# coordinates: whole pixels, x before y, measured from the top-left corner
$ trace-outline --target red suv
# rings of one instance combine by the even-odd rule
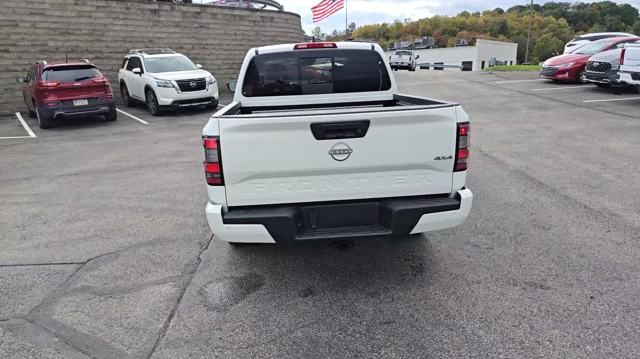
[[[97,115],[103,115],[109,121],[114,121],[118,118],[109,81],[100,72],[96,66],[85,60],[81,62],[49,63],[45,61],[38,62],[30,68],[26,77],[18,77],[18,82],[23,84],[23,95],[30,117],[37,117],[40,128],[48,128],[52,126],[54,121],[61,118],[82,117]]]

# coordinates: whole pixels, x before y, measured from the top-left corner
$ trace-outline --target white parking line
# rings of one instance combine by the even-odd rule
[[[15,114],[18,119],[26,131],[29,135],[28,137],[32,137],[33,138],[37,137],[24,120],[21,115],[20,112],[16,112]]]
[[[602,102],[621,101],[636,100],[640,100],[640,97],[631,97],[627,98],[622,98],[608,99],[590,100],[585,100],[582,102],[587,103]]]
[[[143,124],[147,125],[149,124],[148,122],[141,119],[118,108],[116,108],[117,111],[139,122]]]
[[[532,91],[547,91],[562,90],[573,89],[591,86],[592,85],[577,85],[573,86],[568,86],[556,87],[540,88],[536,89],[532,89]]]
[[[493,83],[498,84],[503,84],[512,83],[525,82],[544,81],[546,80],[544,79],[526,79],[524,80],[513,80],[497,81]]]

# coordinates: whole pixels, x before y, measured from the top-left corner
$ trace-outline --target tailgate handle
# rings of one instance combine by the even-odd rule
[[[370,124],[370,120],[360,120],[362,121],[339,122],[313,123],[310,125],[312,134],[316,140],[331,140],[353,138],[360,138],[365,137]]]

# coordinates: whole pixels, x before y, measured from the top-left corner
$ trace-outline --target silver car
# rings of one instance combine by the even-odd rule
[[[590,82],[600,87],[619,86],[624,86],[625,84],[619,81],[620,58],[623,46],[640,46],[640,41],[637,42],[621,44],[621,47],[595,54],[589,60],[585,68],[584,79],[586,82]]]

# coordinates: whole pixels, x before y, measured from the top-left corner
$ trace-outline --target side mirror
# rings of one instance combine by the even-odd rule
[[[416,60],[420,58],[420,55],[416,55],[415,60],[416,58]]]
[[[234,93],[236,89],[237,84],[237,80],[231,80],[233,81],[228,81],[226,85],[227,89],[232,93]]]
[[[198,69],[202,69],[204,67],[200,64],[196,64],[196,68]]]
[[[17,83],[22,83],[26,82],[26,81],[25,77],[20,76],[22,77],[17,77],[16,80]]]
[[[142,73],[141,69],[139,68],[134,68],[132,69],[132,73],[133,73],[137,75],[141,75]]]

